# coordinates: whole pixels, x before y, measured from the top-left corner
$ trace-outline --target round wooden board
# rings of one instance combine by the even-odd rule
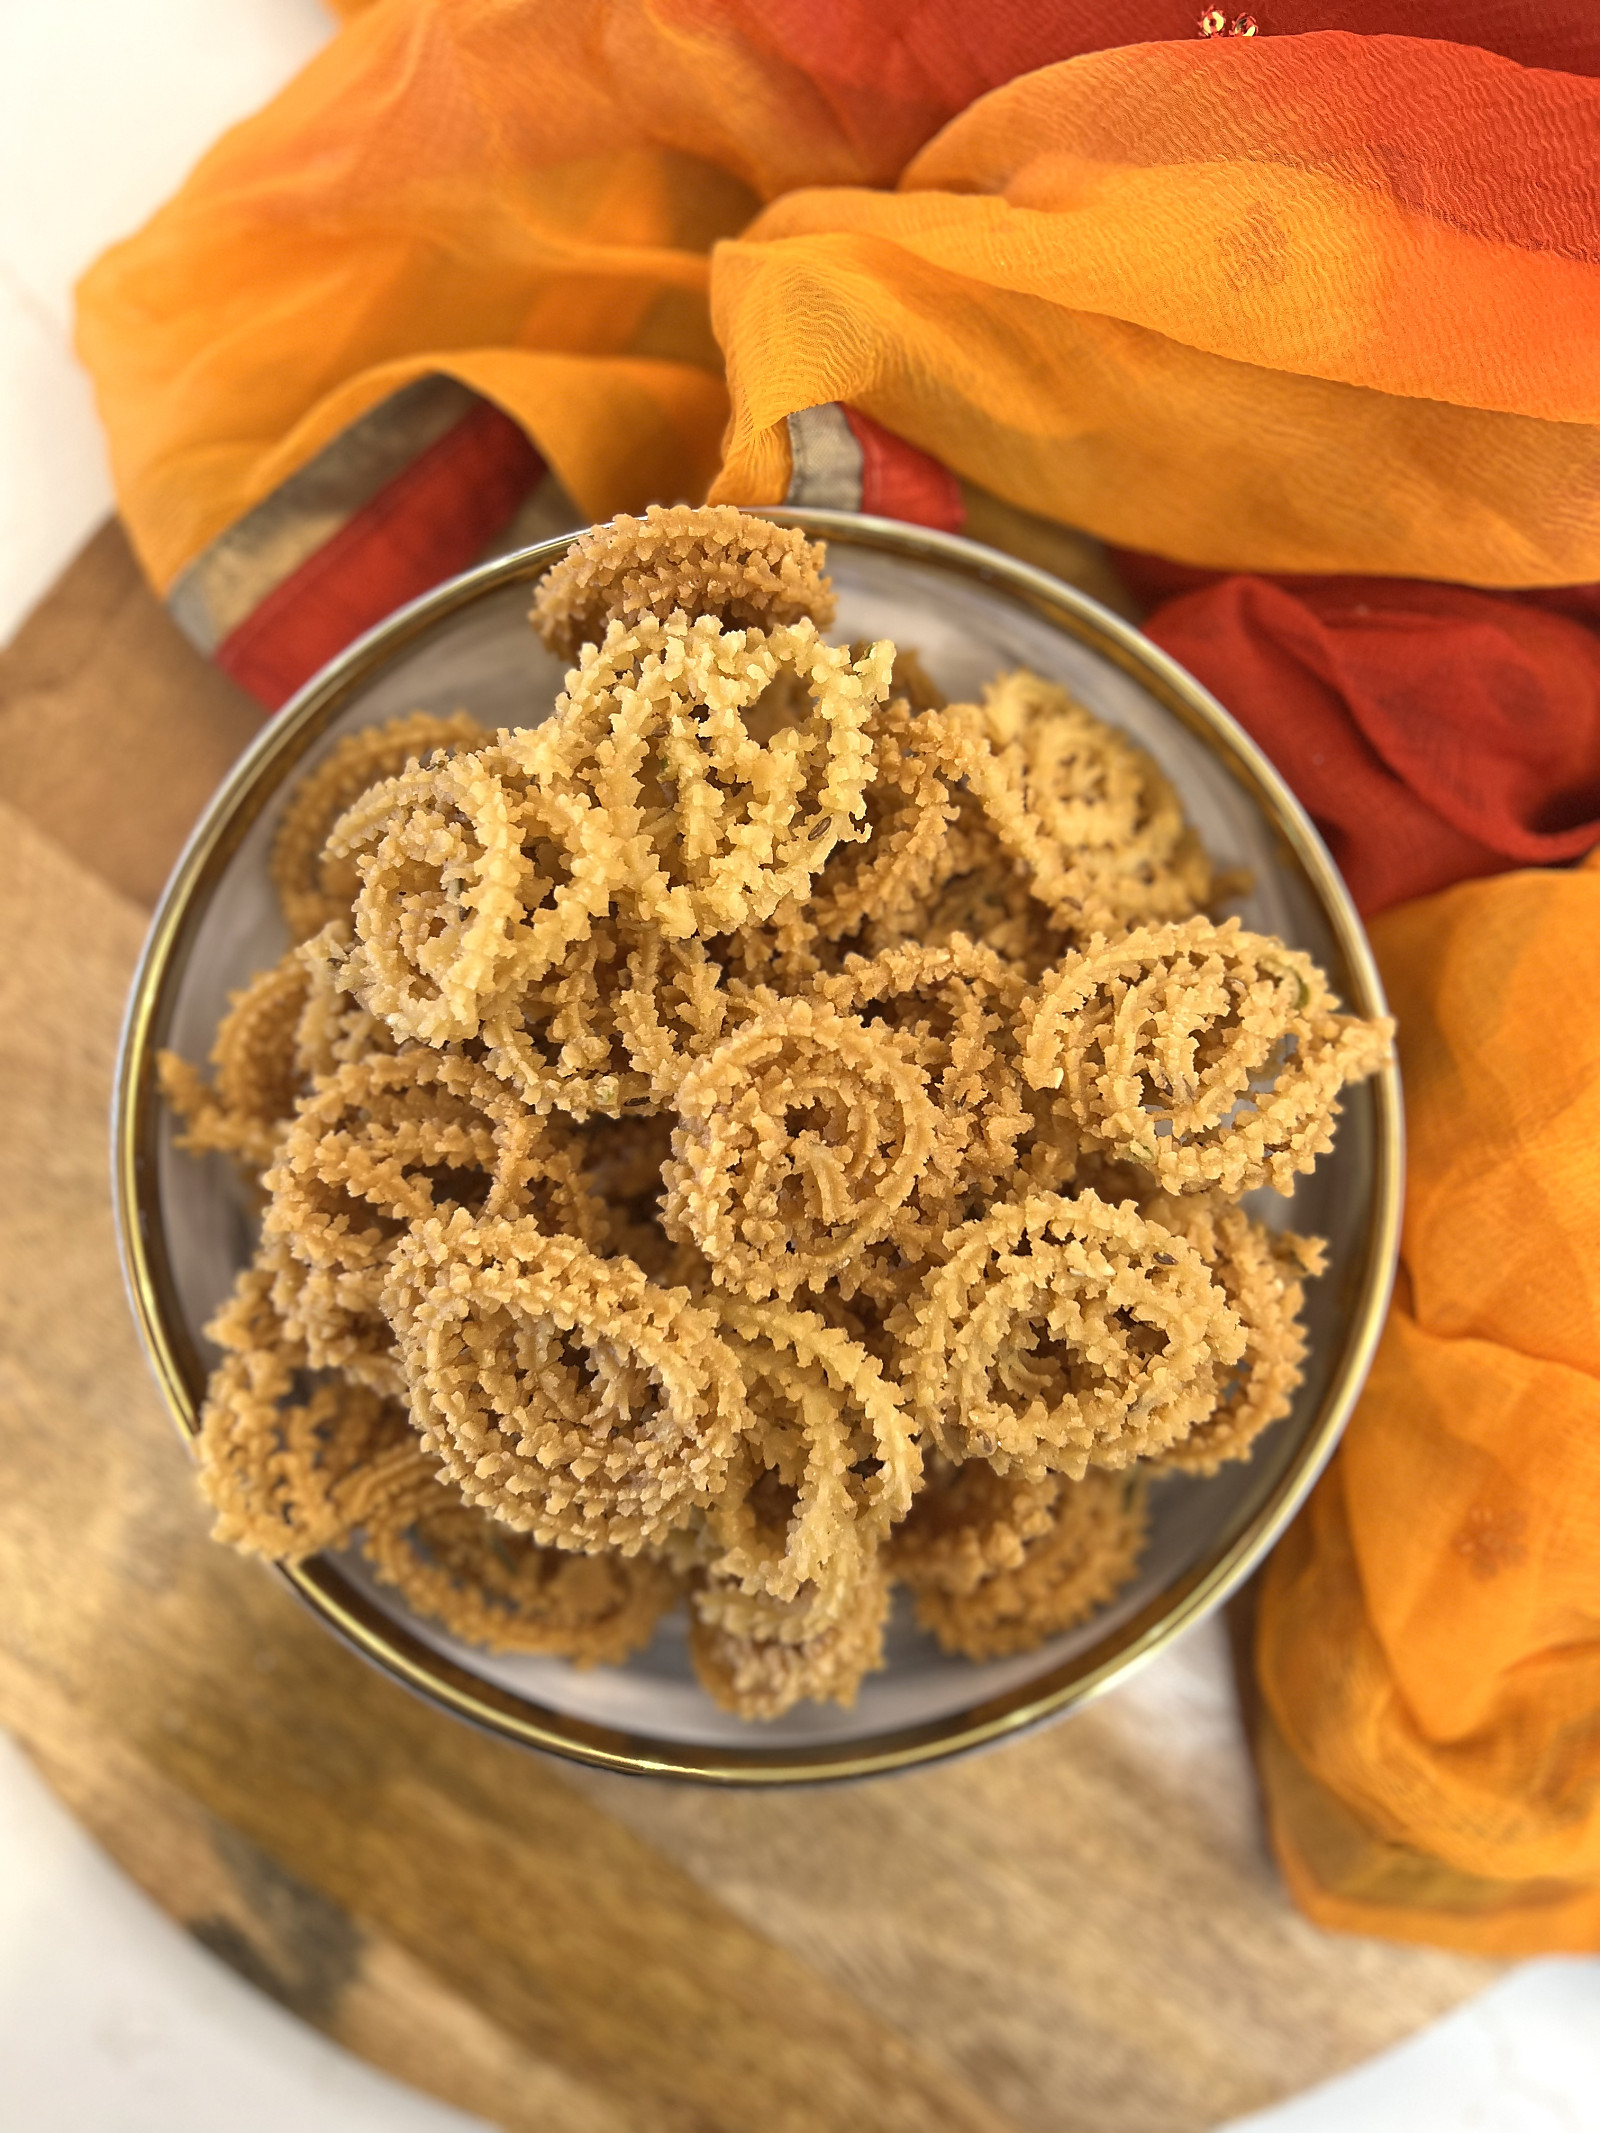
[[[191,1934],[294,2011],[386,2069],[501,2126],[560,2133],[654,2129],[1186,2133],[1302,2089],[1405,2035],[1486,1983],[1489,1964],[1320,1934],[1291,1911],[1265,1853],[1238,1719],[1219,1697],[1218,1636],[1205,1633],[1075,1721],[985,1757],[860,1787],[735,1796],[583,1773],[477,1735],[365,1668],[300,1610],[273,1576],[211,1545],[184,1451],[145,1373],[121,1290],[112,1237],[106,1135],[115,1032],[148,908],[186,827],[256,720],[256,709],[194,655],[141,582],[119,531],[104,529],[0,659],[0,988],[0,1113],[7,1121],[0,1195],[0,1276],[7,1302],[0,1411],[0,1719],[119,1863]]]

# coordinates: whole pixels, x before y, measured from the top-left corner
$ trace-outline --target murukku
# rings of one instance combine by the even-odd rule
[[[614,621],[629,625],[675,613],[715,617],[725,629],[764,628],[808,619],[823,628],[833,619],[834,603],[821,544],[807,541],[803,534],[726,506],[704,508],[650,506],[642,520],[624,515],[579,537],[540,582],[530,619],[548,648],[568,659],[584,644],[598,642]]]
[[[352,908],[357,942],[346,963],[357,997],[400,1036],[438,1045],[476,1036],[487,1003],[550,968],[609,910],[618,840],[590,799],[520,782],[520,772],[498,747],[492,746],[402,773],[375,787],[346,811],[327,839],[330,857],[352,862],[360,880]]]
[[[1099,938],[1045,977],[1023,1036],[1023,1071],[1033,1088],[1054,1090],[1088,1144],[1146,1168],[1172,1193],[1219,1186],[1233,1197],[1268,1183],[1285,1195],[1330,1147],[1341,1089],[1376,1072],[1390,1056],[1394,1024],[1343,1015],[1310,957],[1276,940],[1196,917],[1181,925],[1139,929],[1109,943]]]
[[[531,1217],[549,1230],[598,1239],[606,1224],[560,1128],[528,1112],[486,1070],[461,1056],[409,1045],[396,1054],[376,1053],[335,1070],[304,1100],[282,1138],[263,1181],[270,1197],[263,1217],[264,1251],[278,1253],[275,1303],[318,1367],[333,1368],[385,1392],[401,1392],[405,1384],[381,1302],[394,1246],[412,1225],[458,1207],[475,1215]]]
[[[1067,690],[1020,669],[991,684],[980,705],[944,715],[962,718],[972,744],[964,759],[966,782],[1002,844],[1026,869],[1032,894],[1051,909],[1056,922],[1083,935],[1139,921],[1184,919],[1208,901],[1213,889],[1210,864],[1170,784],[1150,756],[1119,731],[1093,716]]]
[[[587,939],[568,950],[563,963],[500,999],[484,1013],[481,1032],[487,1063],[537,1111],[560,1110],[578,1119],[643,1113],[670,1095],[693,1059],[713,1046],[723,1027],[729,1007],[722,966],[698,938],[671,941],[655,930],[609,919],[595,921]]]
[[[840,1274],[865,1247],[888,1235],[936,1146],[940,1118],[906,1040],[807,999],[773,1000],[685,1074],[674,1101],[678,1117],[663,1219],[669,1234],[694,1242],[710,1261],[718,1284],[757,1298],[775,1295],[787,1302],[801,1286],[818,1287]]]
[[[604,1221],[581,1182],[573,1153],[558,1128],[527,1110],[491,1074],[461,1056],[411,1045],[340,1068],[302,1102],[263,1181],[272,1197],[264,1221],[265,1235],[283,1237],[308,1264],[381,1272],[394,1243],[411,1226],[457,1208],[487,1219],[533,1216],[552,1231],[594,1236]]]
[[[404,1401],[407,1388],[391,1329],[381,1309],[382,1266],[349,1268],[335,1263],[314,1264],[297,1255],[291,1242],[281,1237],[263,1237],[255,1264],[271,1281],[271,1304],[289,1338],[303,1350],[311,1369],[335,1373],[386,1398]]]
[[[787,900],[804,895],[837,843],[856,838],[874,768],[869,720],[889,689],[893,647],[877,644],[859,659],[822,641],[811,622],[724,633],[712,618],[681,618],[612,626],[601,646],[586,645],[553,718],[517,739],[522,764],[543,791],[583,791],[621,846],[612,879],[625,914],[674,938],[707,937],[764,922]],[[763,716],[774,690],[784,698],[780,716]]]
[[[443,749],[469,748],[487,738],[483,727],[464,711],[445,718],[420,711],[343,737],[316,768],[297,783],[275,835],[268,870],[292,937],[298,942],[309,938],[334,919],[347,920],[360,880],[350,858],[331,855],[324,848],[336,822],[370,787]]]
[[[907,1516],[891,1535],[886,1558],[892,1576],[915,1590],[966,1595],[995,1573],[1020,1566],[1027,1542],[1049,1531],[1061,1489],[1071,1485],[1057,1472],[1030,1477],[1015,1471],[1002,1476],[983,1458],[956,1464],[935,1452],[927,1461],[924,1482]]]
[[[1032,979],[1057,962],[1072,943],[1072,932],[1054,924],[1050,909],[1031,893],[1028,870],[1002,845],[972,794],[961,788],[954,789],[954,817],[949,823],[933,887],[909,934],[924,946],[946,945],[958,934],[986,946]],[[869,927],[869,941],[877,946],[882,929]],[[959,764],[946,769],[946,779],[958,774]]]
[[[259,1262],[241,1272],[231,1297],[205,1330],[225,1353],[210,1379],[196,1446],[202,1488],[217,1514],[213,1536],[239,1549],[275,1560],[293,1560],[345,1544],[393,1496],[437,1470],[423,1451],[403,1405],[360,1385],[312,1374],[305,1350],[273,1306],[273,1271]]]
[[[1215,1473],[1224,1463],[1248,1458],[1261,1432],[1289,1413],[1303,1377],[1308,1344],[1302,1320],[1306,1280],[1325,1271],[1325,1250],[1321,1241],[1270,1229],[1227,1202],[1205,1195],[1195,1198],[1160,1196],[1141,1210],[1187,1237],[1213,1271],[1243,1325],[1246,1345],[1213,1415],[1156,1460],[1156,1465],[1204,1475]]]
[[[229,1008],[219,1025],[211,1054],[215,1077],[209,1085],[191,1064],[170,1051],[157,1056],[162,1094],[184,1124],[177,1144],[193,1153],[217,1150],[231,1154],[252,1172],[267,1163],[307,1082],[297,1047],[298,1026],[307,1001],[310,977],[294,950],[229,997]]]
[[[294,1037],[296,1059],[305,1086],[347,1064],[399,1048],[388,1026],[370,1013],[355,996],[346,964],[355,941],[348,916],[330,922],[293,951],[306,975],[306,993]]]
[[[900,1571],[914,1587],[918,1625],[931,1632],[945,1651],[981,1662],[1030,1651],[1086,1618],[1115,1596],[1135,1574],[1147,1535],[1146,1487],[1141,1474],[1091,1471],[1077,1482],[1053,1475],[1057,1488],[1042,1530],[1031,1530],[1020,1542],[1020,1560],[995,1567],[973,1583],[958,1588],[933,1578],[920,1582]]]
[[[747,1718],[768,1720],[781,1716],[803,1700],[853,1706],[863,1677],[884,1665],[883,1633],[892,1595],[880,1561],[871,1562],[841,1609],[820,1621],[804,1599],[787,1603],[744,1594],[740,1589],[709,1578],[692,1594],[689,1650],[700,1683],[721,1707]]]
[[[874,1356],[811,1312],[725,1300],[717,1305],[721,1329],[739,1362],[754,1423],[739,1443],[730,1483],[709,1509],[708,1528],[721,1552],[710,1561],[714,1575],[785,1602],[805,1594],[818,1624],[833,1617],[864,1573],[866,1559],[908,1509],[921,1472],[921,1455],[901,1398]]]
[[[1001,1472],[1055,1470],[1080,1479],[1090,1463],[1117,1467],[1168,1448],[1214,1413],[1226,1372],[1244,1354],[1245,1336],[1236,1314],[1193,1245],[1125,1206],[1109,1206],[1087,1190],[1075,1198],[1042,1195],[1004,1204],[950,1234],[946,1263],[932,1270],[901,1316],[903,1375],[915,1415],[948,1458],[991,1458]]]
[[[927,1076],[939,1111],[941,1142],[918,1181],[915,1200],[926,1220],[946,1226],[962,1217],[953,1210],[955,1201],[1007,1189],[1018,1168],[1018,1145],[1035,1125],[1019,1073],[1013,1030],[1028,988],[1022,973],[991,949],[958,934],[937,948],[906,942],[870,958],[850,957],[839,973],[817,979],[815,991],[837,1011],[895,1031]],[[922,1256],[926,1242],[909,1256]]]
[[[858,934],[870,919],[877,938],[910,937],[939,884],[956,803],[941,770],[947,750],[937,714],[915,717],[906,699],[897,697],[875,709],[868,727],[876,773],[865,794],[864,839],[837,847],[810,886],[797,912],[825,942]]]
[[[385,1303],[396,1329],[424,1447],[435,1454],[467,1500],[545,1545],[587,1552],[609,1547],[631,1556],[686,1522],[716,1494],[749,1418],[738,1364],[711,1315],[683,1291],[658,1288],[626,1259],[602,1259],[574,1237],[546,1235],[530,1221],[473,1223],[459,1211],[451,1220],[416,1224],[393,1256]]]
[[[379,1578],[395,1589],[408,1607],[467,1642],[489,1651],[563,1656],[579,1667],[618,1665],[649,1643],[660,1617],[679,1596],[681,1580],[651,1556],[576,1555],[543,1546],[462,1500],[458,1493],[429,1478],[394,1498],[366,1526],[360,1548]]]

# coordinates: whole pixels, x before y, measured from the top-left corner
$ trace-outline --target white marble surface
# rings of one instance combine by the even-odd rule
[[[99,249],[139,224],[222,127],[266,98],[331,31],[316,0],[4,0],[0,7],[0,638],[5,638],[110,506],[110,485],[90,395],[71,355],[71,284]],[[0,2127],[14,2133],[260,2133],[285,2124],[310,2133],[457,2133],[476,2123],[391,2083],[288,2016],[187,1939],[112,1866],[55,1802],[20,1755],[0,1738]],[[1364,2069],[1239,2126],[1258,2133],[1600,2133],[1600,1961],[1526,1965],[1477,2002]],[[1216,1674],[1216,1693],[1195,1705],[1210,1711],[1222,1694],[1220,1639],[1205,1634],[1160,1664]]]

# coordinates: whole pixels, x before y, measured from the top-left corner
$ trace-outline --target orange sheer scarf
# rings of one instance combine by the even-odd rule
[[[80,342],[101,396],[129,527],[159,584],[368,406],[428,370],[456,375],[513,414],[584,509],[599,516],[661,494],[775,501],[788,481],[787,412],[843,398],[1011,502],[1174,557],[1252,568],[1379,571],[1511,585],[1600,577],[1600,277],[1590,195],[1600,84],[1431,38],[1308,35],[1143,43],[1037,65],[1050,48],[1036,9],[999,10],[990,42],[1035,71],[994,87],[995,60],[951,6],[813,7],[808,31],[753,0],[617,0],[601,12],[560,0],[386,0],[365,10],[273,105],[224,139],[153,222],[93,268],[81,289]]]
[[[1573,872],[1528,871],[1463,885],[1385,913],[1372,932],[1400,1029],[1410,1148],[1402,1282],[1368,1387],[1332,1471],[1268,1567],[1258,1634],[1258,1675],[1272,1722],[1265,1759],[1278,1850],[1300,1901],[1328,1924],[1504,1954],[1600,1947],[1600,1048],[1600,863]]]

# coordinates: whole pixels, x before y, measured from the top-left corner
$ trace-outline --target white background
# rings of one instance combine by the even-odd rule
[[[0,636],[3,640],[111,507],[111,491],[90,392],[71,355],[71,285],[101,247],[139,225],[222,128],[266,99],[332,31],[318,0],[0,0]],[[300,2133],[456,2133],[476,2123],[388,2082],[277,2008],[191,1943],[98,1852],[0,1736],[0,2121],[5,2133],[249,2133],[291,2125]],[[1316,2093],[1239,2124],[1265,2133],[1600,2133],[1600,1961],[1528,1964],[1478,2001],[1382,2059]],[[1226,1667],[1220,1637],[1207,1630],[1163,1665]],[[1130,1694],[1160,1692],[1155,1669]]]

